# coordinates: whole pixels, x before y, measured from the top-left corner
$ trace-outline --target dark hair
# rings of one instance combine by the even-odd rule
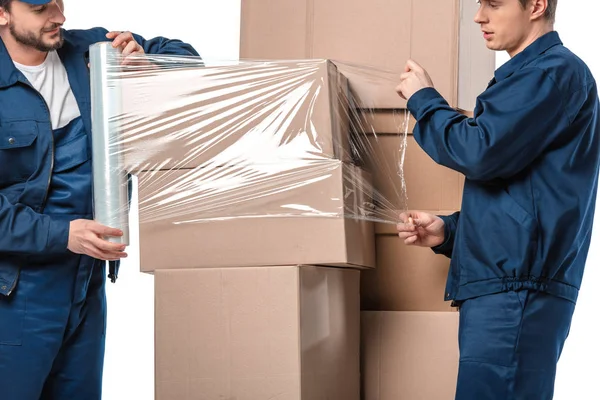
[[[10,5],[12,1],[13,0],[0,0],[0,8],[4,8],[5,10],[10,11]]]
[[[544,16],[549,22],[554,23],[555,21],[556,10],[557,6],[558,0],[548,0],[548,4]],[[520,3],[524,9],[531,0],[520,0]],[[1,3],[2,0],[0,0]]]

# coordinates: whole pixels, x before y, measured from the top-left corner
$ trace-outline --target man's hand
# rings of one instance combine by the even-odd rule
[[[123,232],[118,229],[107,227],[91,220],[79,219],[70,222],[70,226],[68,244],[68,250],[77,254],[85,254],[97,259],[112,261],[127,257],[127,255],[124,251],[126,246],[122,244],[112,243],[103,238],[108,236],[117,237],[123,236]]]
[[[427,72],[418,64],[412,60],[409,60],[405,67],[405,71],[400,78],[400,83],[396,88],[397,93],[406,100],[408,100],[419,90],[429,87],[433,87],[433,83]]]
[[[444,231],[444,221],[438,216],[418,211],[411,211],[400,214],[401,223],[397,224],[398,236],[403,239],[405,244],[426,247],[434,247],[443,243],[445,238]]]
[[[127,31],[126,32],[112,31],[106,34],[107,39],[113,39],[112,44],[113,48],[121,48],[121,54],[123,58],[122,64],[124,65],[128,64],[143,65],[149,65],[149,62],[143,57],[139,57],[145,54],[143,47],[135,41],[132,33]]]

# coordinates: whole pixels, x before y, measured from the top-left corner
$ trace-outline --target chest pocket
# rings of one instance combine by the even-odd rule
[[[5,122],[0,128],[0,186],[21,182],[26,180],[34,173],[38,166],[39,161],[36,152],[36,140],[38,136],[38,127],[36,123],[32,121],[17,121],[15,122]]]
[[[77,118],[63,128],[54,131],[55,141],[55,161],[53,173],[61,173],[77,169],[91,159],[91,155],[88,147],[87,136],[84,127],[83,122],[81,118]]]

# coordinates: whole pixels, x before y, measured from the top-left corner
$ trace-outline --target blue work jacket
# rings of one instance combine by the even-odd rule
[[[417,142],[429,156],[439,164],[460,172],[466,177],[461,211],[445,217],[445,242],[432,250],[452,258],[444,298],[459,301],[478,296],[512,290],[529,289],[544,291],[576,302],[590,243],[597,191],[600,143],[599,101],[595,80],[586,65],[563,45],[556,31],[542,36],[497,70],[488,87],[477,99],[473,119],[454,111],[435,89],[427,88],[419,91],[409,99],[408,108],[417,120],[414,136]]]
[[[70,220],[56,219],[44,213],[53,172],[55,153],[49,110],[42,95],[32,87],[25,77],[15,66],[2,40],[0,40],[0,233],[0,295],[9,296],[17,284],[20,270],[27,267],[28,258],[43,256],[54,257],[67,252]],[[105,36],[108,31],[100,27],[87,30],[63,30],[64,46],[57,51],[66,69],[69,81],[79,108],[88,139],[88,157],[91,157],[91,106],[88,62],[89,46],[95,43],[109,40]],[[193,47],[180,41],[159,37],[147,40],[137,34],[133,36],[147,54],[166,54],[199,56]]]

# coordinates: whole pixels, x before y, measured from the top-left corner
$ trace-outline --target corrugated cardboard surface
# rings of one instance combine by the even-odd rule
[[[302,61],[278,61],[262,65],[257,63],[199,68],[169,69],[155,73],[126,76],[118,82],[123,96],[120,114],[114,115],[121,130],[121,144],[125,167],[132,173],[143,171],[204,166],[242,164],[259,160],[264,163],[306,159],[333,158],[349,162],[351,158],[348,134],[348,109],[350,102],[347,81],[330,60],[306,60]]]
[[[405,109],[397,110],[357,110],[353,111],[351,125],[357,132],[362,132],[366,135],[403,135],[404,133],[413,134],[416,123],[416,120],[409,111]],[[473,111],[466,111],[462,109],[456,109],[456,111],[470,118],[474,116]]]
[[[392,136],[379,135],[369,138],[371,156],[367,158],[366,170],[372,171],[376,191],[380,193],[382,198],[391,200],[391,203],[381,205],[386,208],[401,209],[438,210],[456,210],[460,209],[464,184],[464,175],[435,163],[420,147],[412,135],[408,135],[403,167],[402,169],[406,185],[407,204],[404,204],[404,200],[400,174],[401,150],[403,136],[398,135]]]
[[[494,66],[488,62],[480,65],[490,70],[476,74],[462,74],[458,89],[458,65],[473,64],[468,60],[459,61],[459,55],[478,60],[494,60],[494,53],[486,49],[484,41],[474,23],[470,26],[460,21],[472,21],[474,16],[470,8],[461,6],[465,0],[253,0],[242,2],[241,20],[240,57],[245,59],[328,58],[347,63],[347,68],[339,66],[348,77],[351,85],[367,108],[404,108],[406,102],[395,93],[394,89],[408,59],[413,58],[427,69],[440,93],[452,104],[468,109],[473,108],[472,88],[484,87],[493,74]],[[464,86],[469,94],[457,104],[458,96]],[[471,48],[459,51],[458,40],[461,27],[460,36],[463,43]],[[466,42],[466,36],[473,36],[477,38]]]
[[[276,174],[248,186],[235,179],[259,174],[259,164],[242,173],[224,168],[211,180],[202,169],[153,172],[139,174],[140,259],[142,272],[150,272],[156,269],[311,264],[374,268],[375,260],[373,223],[360,218],[363,211],[370,211],[370,177],[356,166],[333,160],[313,167],[301,167],[294,173]],[[223,182],[233,185],[228,187],[220,186]],[[231,183],[226,177],[231,173]]]
[[[269,399],[302,400],[359,399],[359,271],[346,269],[290,266],[274,267],[156,271],[155,277],[155,314],[156,400],[220,400],[224,399],[247,400],[264,400]]]
[[[362,310],[387,311],[454,311],[450,303],[444,300],[446,282],[449,268],[449,259],[442,255],[436,255],[431,249],[405,245],[398,236],[386,235],[376,235],[377,266],[374,270],[363,271],[361,275],[361,306]]]
[[[361,312],[361,346],[362,356],[361,367],[363,400],[454,400],[459,357],[458,340],[458,313],[431,312]]]
[[[365,143],[359,146],[363,162],[362,166],[370,171],[375,178],[375,202],[378,206],[378,214],[387,216],[387,223],[375,223],[375,233],[396,234],[395,224],[390,224],[391,221],[399,222],[398,215],[406,209],[431,210],[435,213],[452,213],[460,208],[464,183],[464,175],[438,164],[426,154],[412,136],[416,121],[406,110],[377,110],[354,113],[356,120],[351,124],[368,133],[365,137]],[[462,114],[472,118],[474,112],[457,109]],[[401,185],[403,176],[406,186]],[[404,164],[401,162],[404,149]],[[406,148],[404,141],[406,132]]]

